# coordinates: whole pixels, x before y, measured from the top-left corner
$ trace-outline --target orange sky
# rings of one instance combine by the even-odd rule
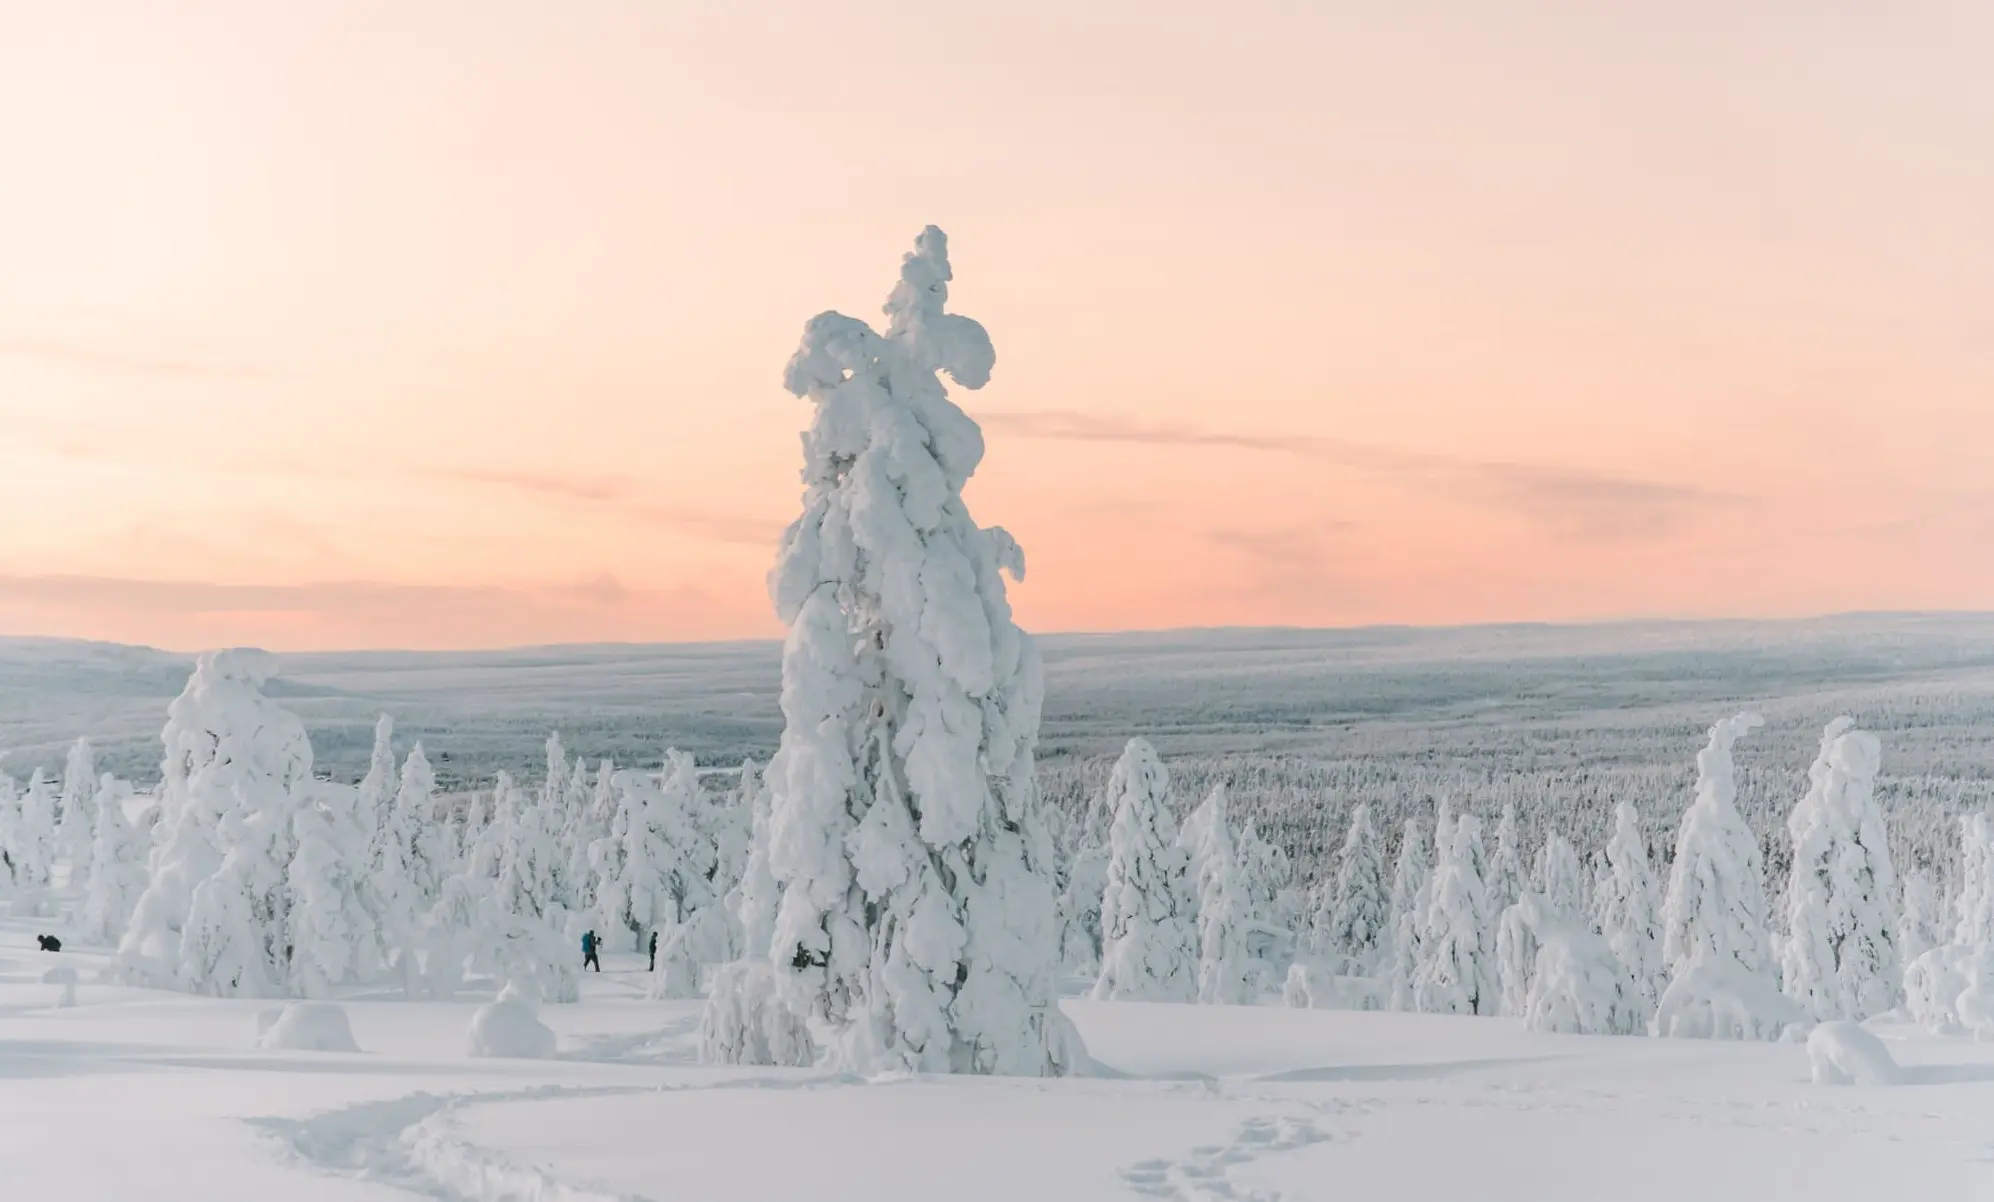
[[[762,577],[797,502],[798,433],[809,415],[778,383],[804,319],[828,306],[874,319],[912,235],[932,221],[951,234],[955,308],[986,323],[999,351],[993,384],[957,398],[984,422],[991,450],[969,498],[980,521],[1010,527],[1029,553],[1018,610],[1034,629],[1794,614],[1865,608],[1994,608],[1994,8],[1978,3],[1320,3],[706,4],[0,4],[0,630],[193,646],[452,646],[775,634]]]

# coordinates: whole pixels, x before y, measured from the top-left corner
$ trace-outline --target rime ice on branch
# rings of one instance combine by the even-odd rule
[[[1044,683],[1037,650],[1013,622],[1000,570],[1021,577],[1023,554],[1006,532],[976,525],[961,496],[985,449],[979,427],[946,396],[938,371],[973,389],[988,381],[995,353],[981,324],[944,310],[951,273],[944,234],[930,226],[919,237],[888,300],[886,333],[834,312],[810,320],[784,384],[816,407],[804,443],[804,512],[785,534],[770,591],[789,632],[783,659],[784,736],[766,775],[771,799],[770,869],[783,887],[771,955],[784,1003],[827,1033],[830,1058],[858,1068],[1040,1075],[1068,1072],[1082,1052],[1054,997],[1059,932],[1050,847],[1037,820],[1033,759]]]

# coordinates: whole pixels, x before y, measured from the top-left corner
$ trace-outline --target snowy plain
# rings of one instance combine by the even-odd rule
[[[700,1002],[652,1000],[640,959],[611,953],[575,1003],[540,1008],[557,1041],[551,1060],[472,1057],[469,1031],[496,983],[481,980],[450,1001],[409,1002],[386,990],[340,993],[358,1053],[260,1048],[275,1002],[203,998],[110,984],[108,955],[53,919],[2,918],[0,933],[0,1198],[65,1199],[973,1199],[1055,1198],[1296,1199],[1868,1199],[1886,1191],[1983,1198],[1994,1192],[1994,1044],[1934,1036],[1891,1017],[1868,1022],[1893,1062],[1888,1084],[1818,1085],[1820,1051],[1805,1044],[1534,1034],[1517,1019],[1217,1005],[1082,1001],[1087,982],[1068,981],[1064,1008],[1086,1040],[1092,1071],[1065,1080],[841,1076],[813,1070],[700,1065]],[[1408,762],[1495,774],[1648,772],[1670,789],[1712,715],[1747,703],[1768,711],[1761,794],[1784,814],[1821,714],[1851,710],[1886,740],[1889,788],[1964,809],[1994,777],[1985,731],[1994,712],[1994,619],[1895,617],[1801,623],[1107,636],[1051,639],[1048,780],[1085,783],[1085,766],[1132,733],[1148,734],[1186,773],[1230,774],[1247,796],[1260,762],[1336,763],[1360,775]],[[459,655],[385,653],[288,657],[268,692],[305,719],[324,773],[351,780],[365,763],[348,736],[385,707],[478,781],[559,727],[577,749],[643,764],[676,742],[715,764],[773,743],[772,645],[701,648],[570,648]],[[0,733],[15,773],[87,732],[139,778],[158,760],[160,709],[186,680],[183,659],[145,649],[20,641],[0,645]],[[1343,811],[1349,796],[1301,795],[1297,807]],[[61,954],[32,951],[40,933],[64,937]],[[1950,839],[1950,817],[1922,827]]]
[[[695,1060],[699,1003],[646,1001],[641,960],[612,954],[575,1005],[542,1008],[560,1043],[551,1061],[470,1059],[465,1034],[479,997],[419,1004],[362,995],[343,1000],[360,1053],[258,1051],[258,1015],[276,1003],[206,999],[99,983],[104,957],[83,949],[34,953],[32,919],[0,922],[0,1178],[7,1198],[66,1200],[391,1199],[916,1200],[1107,1199],[1474,1199],[1492,1202],[1863,1199],[1882,1196],[1987,1197],[1994,1188],[1994,1047],[1874,1022],[1903,1073],[1900,1085],[1839,1088],[1813,1085],[1805,1046],[1531,1034],[1511,1019],[1249,1007],[1065,1001],[1097,1064],[1091,1077],[1063,1080],[903,1077],[862,1080],[798,1069],[701,1067]],[[42,975],[56,963],[79,970],[74,1007]]]

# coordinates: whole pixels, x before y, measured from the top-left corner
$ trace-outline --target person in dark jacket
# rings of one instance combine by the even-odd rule
[[[593,967],[599,974],[601,970],[598,954],[598,941],[594,930],[587,930],[582,937],[582,948],[584,955],[584,970]]]
[[[648,944],[649,956],[649,970],[654,974],[658,943],[658,936],[655,930],[650,933]]]

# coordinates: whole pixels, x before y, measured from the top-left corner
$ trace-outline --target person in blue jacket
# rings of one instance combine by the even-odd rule
[[[592,929],[584,932],[581,940],[584,957],[584,970],[592,967],[599,973],[601,969],[598,953],[598,938]]]

